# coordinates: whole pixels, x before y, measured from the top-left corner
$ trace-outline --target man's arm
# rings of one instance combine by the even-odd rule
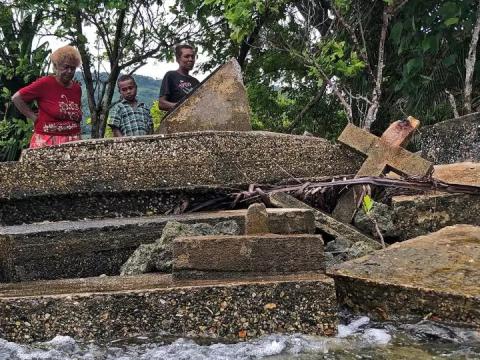
[[[177,104],[169,101],[166,98],[166,96],[162,96],[159,98],[158,105],[158,106],[160,110],[169,111],[174,108]]]

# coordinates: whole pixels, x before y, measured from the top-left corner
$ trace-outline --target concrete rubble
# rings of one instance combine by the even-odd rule
[[[480,162],[480,113],[473,113],[462,117],[444,121],[431,126],[423,127],[420,131],[420,140],[422,156],[436,164],[447,164],[470,161],[476,162]]]
[[[381,320],[400,319],[412,321],[430,318],[480,327],[480,262],[480,227],[469,225],[454,225],[430,234],[392,245],[386,249],[365,257],[353,260],[336,266],[327,272],[335,279],[339,303],[356,313],[367,314]]]
[[[161,239],[164,228],[169,221],[184,224],[204,223],[217,227],[223,223],[235,222],[240,233],[244,233],[246,209],[205,213],[197,213],[178,215],[74,221],[51,222],[0,227],[0,281],[23,281],[43,279],[52,279],[106,275],[119,275],[121,267],[141,244],[151,244]],[[301,209],[294,210],[268,209],[270,231],[283,234],[298,233],[313,233],[314,230],[310,220],[313,216],[309,210]]]
[[[471,225],[457,225],[380,250],[380,243],[349,225],[284,193],[269,194],[270,203],[281,209],[268,209],[256,203],[250,209],[173,215],[206,200],[228,199],[230,193],[241,193],[252,184],[273,184],[356,173],[363,168],[383,173],[387,166],[407,174],[428,174],[433,164],[401,148],[393,131],[394,148],[382,140],[349,124],[345,130],[357,141],[348,145],[369,156],[362,168],[362,157],[343,146],[315,137],[250,131],[248,103],[237,65],[234,61],[220,68],[162,122],[162,135],[74,142],[53,147],[26,151],[19,163],[0,163],[0,337],[9,341],[28,342],[49,340],[60,333],[81,340],[107,341],[153,333],[187,337],[204,337],[236,341],[273,333],[299,333],[330,336],[336,334],[338,304],[381,319],[430,317],[479,326],[480,272],[480,227]],[[401,240],[433,231],[450,224],[470,221],[478,225],[480,206],[479,196],[427,194],[422,198],[393,198],[388,223]],[[471,180],[465,168],[471,167],[473,181],[478,181],[478,163],[438,170],[438,177]],[[440,155],[434,139],[426,151],[433,162],[458,159],[458,154]],[[473,150],[462,150],[468,158],[478,161],[478,141],[474,138]],[[461,130],[466,134],[479,117],[463,118]],[[400,126],[402,142],[413,131]],[[444,124],[430,131],[431,139]],[[172,272],[139,275],[146,271]]]

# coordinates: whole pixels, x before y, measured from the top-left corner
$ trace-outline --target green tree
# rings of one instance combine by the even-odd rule
[[[83,74],[86,86],[92,126],[92,137],[102,137],[104,133],[107,119],[116,85],[116,81],[121,72],[133,73],[140,67],[144,65],[147,59],[155,57],[164,58],[171,56],[171,46],[188,38],[195,30],[193,25],[186,23],[181,14],[173,14],[165,9],[160,2],[151,0],[143,1],[111,0],[107,1],[91,0],[84,0],[79,2],[61,1],[56,2],[53,11],[61,15],[62,23],[56,32],[57,36],[66,38],[78,47],[82,57],[83,67]],[[98,53],[94,54],[90,51],[85,34],[85,26],[94,26],[98,41]],[[108,77],[104,79],[100,78],[101,68],[105,62],[107,66]]]
[[[43,74],[46,70],[47,56],[49,52],[47,41],[36,45],[34,43],[35,35],[45,23],[46,17],[45,11],[40,8],[31,8],[28,3],[19,3],[14,7],[12,3],[5,2],[0,4],[0,118],[6,119],[14,116],[23,117],[16,112],[10,101],[11,96],[19,89]]]
[[[47,42],[37,43],[34,39],[40,28],[45,25],[46,17],[45,10],[38,8],[32,8],[29,2],[20,1],[14,5],[10,2],[0,3],[0,161],[13,161],[19,158],[21,150],[27,147],[32,133],[32,123],[28,121],[16,110],[11,101],[11,96],[19,89],[45,73],[49,50]]]

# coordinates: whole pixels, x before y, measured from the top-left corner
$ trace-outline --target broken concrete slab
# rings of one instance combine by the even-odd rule
[[[188,236],[219,235],[239,235],[242,233],[237,222],[233,220],[228,221],[220,222],[213,226],[209,224],[200,222],[192,224],[182,223],[175,221],[168,221],[162,231],[161,237],[157,239],[153,243],[141,244],[123,265],[120,270],[120,275],[137,275],[152,272],[172,273],[173,251],[173,242],[177,237]]]
[[[256,235],[230,236],[202,236],[177,238],[173,243],[173,277],[178,278],[220,278],[241,277],[251,275],[267,275],[314,271],[323,271],[325,267],[323,252],[323,241],[321,235],[294,234],[288,235],[258,234]]]
[[[460,162],[462,163],[443,164],[434,166],[433,178],[449,183],[456,184],[469,185],[480,186],[480,162],[476,163],[472,162]]]
[[[476,326],[480,325],[480,250],[480,227],[468,225],[454,225],[434,233],[392,245],[386,249],[369,256],[350,261],[335,267],[327,272],[334,277],[339,303],[358,313],[366,314],[384,320],[389,319],[414,320],[428,317],[445,321],[457,322]]]
[[[86,141],[33,151],[29,149],[20,163],[0,163],[0,199],[19,199],[36,196],[134,191],[209,185],[226,187],[254,183],[273,183],[292,177],[300,178],[330,176],[355,172],[360,165],[360,158],[349,151],[320,138],[260,132],[199,132],[168,135]],[[51,174],[61,174],[53,182]]]
[[[49,340],[59,334],[82,340],[108,341],[114,339],[161,333],[184,337],[204,337],[229,340],[241,340],[272,333],[301,333],[315,335],[333,335],[336,331],[336,311],[335,290],[333,281],[322,274],[298,274],[294,275],[223,281],[173,281],[170,275],[146,275],[130,277],[111,277],[30,282],[0,285],[0,337],[9,341],[28,342]]]
[[[410,195],[396,196],[392,198],[393,224],[398,233],[398,240],[406,240],[417,236],[424,235],[450,225],[459,224],[463,224],[480,225],[480,196],[476,195],[452,194],[437,193],[439,194],[419,195]]]
[[[0,199],[0,224],[5,226],[48,221],[70,221],[103,218],[116,218],[160,215],[173,213],[186,203],[201,203],[205,201],[223,197],[230,193],[239,190],[234,188],[211,186],[188,186],[190,187],[164,188],[151,190],[121,191],[108,191],[56,194],[44,194],[15,198],[8,198]]]
[[[290,195],[282,192],[269,194],[269,198],[273,205],[278,207],[287,208],[310,209],[314,213],[316,227],[326,234],[336,239],[344,240],[351,244],[359,242],[367,244],[374,249],[381,249],[381,244],[375,240],[363,234],[352,226],[341,222],[337,220],[325,213],[306,204]]]
[[[434,170],[432,176],[434,179],[453,184],[467,185],[480,186],[480,163],[472,162],[459,162],[461,163],[443,164],[434,165]],[[391,178],[400,178],[399,175],[392,172],[386,173],[386,177]]]
[[[181,102],[177,107],[163,118],[160,124],[159,133],[189,132],[210,130],[245,131],[252,130],[250,119],[250,109],[247,96],[242,77],[242,72],[237,60],[233,59],[221,66],[202,82],[198,88]]]
[[[0,281],[25,281],[29,280],[95,276],[103,274],[112,275],[118,274],[122,265],[139,245],[155,242],[161,235],[166,222],[174,220],[183,223],[207,223],[212,225],[231,220],[237,222],[242,232],[244,231],[246,210],[235,210],[207,213],[197,213],[178,215],[77,221],[73,222],[68,221],[0,227]],[[313,233],[314,229],[304,217],[311,219],[313,215],[309,210],[296,210],[268,209],[271,232],[280,233]]]
[[[459,162],[472,161],[480,162],[480,113],[474,113],[457,118],[441,122],[431,126],[426,126],[420,130],[420,140],[422,156],[437,164],[446,164]]]
[[[425,194],[415,195],[404,195],[392,197],[391,213],[397,240],[405,240],[439,230],[443,227],[458,224],[480,225],[480,199],[479,195],[454,194],[435,192]],[[480,186],[480,163],[465,162],[459,163],[435,165],[433,175],[435,179],[449,183],[456,184]]]

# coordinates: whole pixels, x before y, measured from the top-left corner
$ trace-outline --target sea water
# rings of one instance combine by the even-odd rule
[[[0,359],[25,360],[50,359],[58,360],[75,359],[162,360],[243,360],[266,359],[278,360],[295,359],[307,360],[320,359],[413,359],[417,360],[430,359],[480,359],[480,334],[478,330],[472,329],[457,328],[425,321],[413,324],[373,323],[368,317],[360,317],[352,320],[347,324],[339,325],[337,337],[324,337],[295,334],[289,335],[270,335],[238,343],[220,343],[200,341],[192,339],[170,339],[163,337],[143,337],[117,340],[106,344],[84,343],[76,341],[70,337],[60,335],[49,341],[26,345],[0,340]]]

